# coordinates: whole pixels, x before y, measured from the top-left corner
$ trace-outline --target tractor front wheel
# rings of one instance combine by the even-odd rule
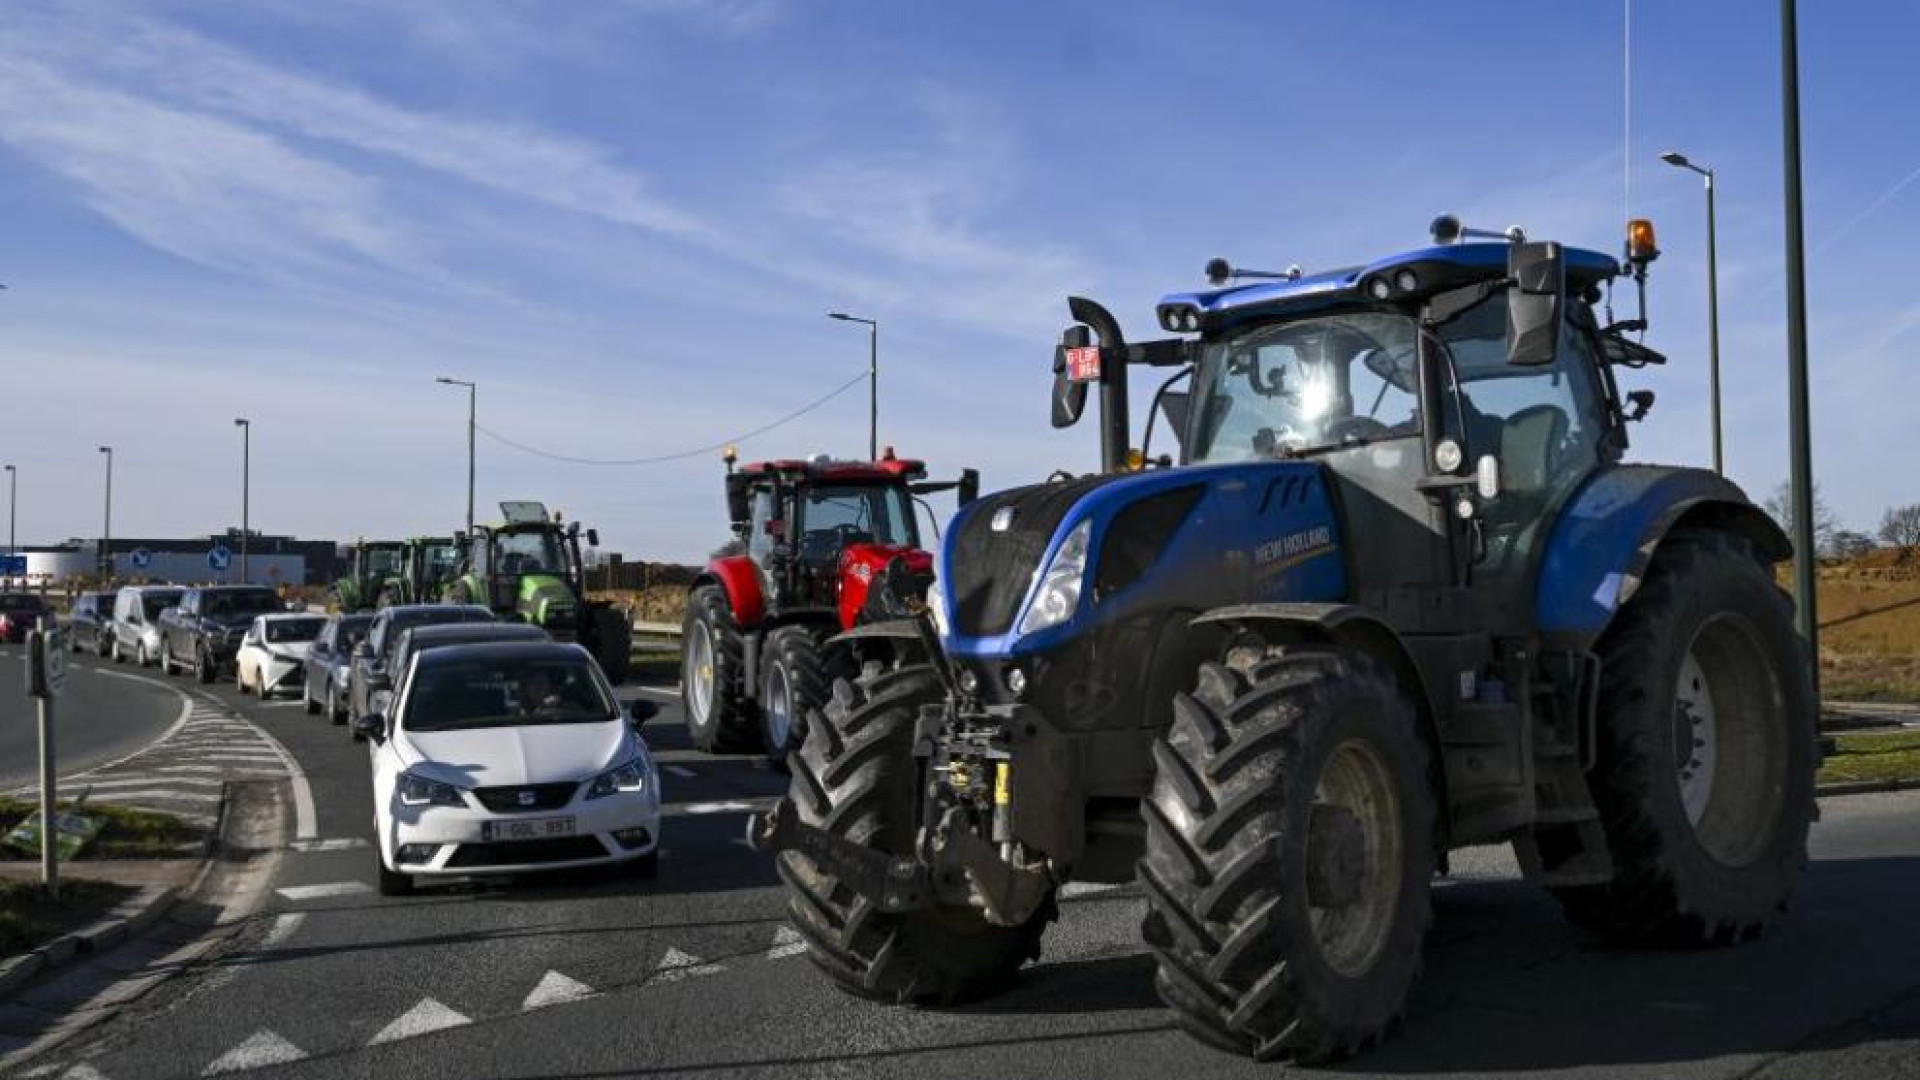
[[[757,747],[759,740],[750,704],[746,699],[744,642],[724,592],[716,585],[702,585],[691,592],[683,627],[681,685],[690,738],[696,748],[707,753],[749,752]]]
[[[830,699],[835,678],[852,678],[859,673],[851,669],[850,658],[843,650],[821,642],[819,630],[803,626],[786,626],[774,631],[766,638],[761,686],[761,709],[763,741],[768,759],[777,768],[786,769],[789,754],[803,743],[809,721]]]
[[[1024,963],[1039,956],[1043,932],[1057,911],[1050,899],[1021,927],[997,927],[972,908],[945,906],[887,915],[796,851],[781,854],[777,867],[789,887],[789,917],[809,944],[808,957],[842,989],[861,996],[896,1003],[949,1004],[982,996],[1006,986]],[[896,856],[913,855],[921,772],[911,744],[920,706],[939,700],[944,690],[928,664],[886,670],[875,664],[858,680],[836,682],[831,700],[808,726],[805,740],[790,757],[792,798],[801,821]]]
[[[1144,813],[1148,841],[1138,873],[1149,905],[1142,932],[1157,961],[1157,988],[1183,1028],[1210,1044],[1262,1060],[1322,1061],[1351,1054],[1380,1039],[1400,1013],[1419,968],[1434,864],[1432,795],[1414,709],[1393,679],[1362,654],[1287,650],[1246,657],[1251,663],[1205,664],[1193,693],[1175,698],[1174,723],[1154,747],[1156,774]]]
[[[1806,840],[1814,813],[1815,715],[1805,653],[1792,628],[1790,604],[1746,540],[1721,533],[1687,532],[1671,537],[1658,549],[1643,583],[1599,644],[1598,758],[1589,778],[1616,872],[1611,883],[1556,891],[1570,919],[1618,941],[1693,945],[1731,943],[1751,937],[1783,909],[1806,858]]]

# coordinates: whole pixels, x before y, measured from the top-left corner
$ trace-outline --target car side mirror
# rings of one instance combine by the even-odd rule
[[[634,699],[628,703],[627,711],[630,723],[636,728],[647,721],[654,718],[658,714],[660,707],[658,703],[647,699]]]
[[[386,726],[384,717],[378,714],[368,714],[354,719],[352,729],[354,734],[377,744],[384,741]]]
[[[1056,347],[1053,364],[1054,380],[1051,397],[1051,423],[1054,428],[1070,427],[1079,421],[1085,410],[1089,385],[1088,381],[1074,379],[1068,355],[1069,350],[1089,347],[1093,344],[1091,330],[1084,325],[1074,325],[1063,332],[1060,345]]]
[[[1565,285],[1565,269],[1561,246],[1556,242],[1512,243],[1508,255],[1508,274],[1513,284],[1508,294],[1506,340],[1507,362],[1514,365],[1537,366],[1551,363],[1555,359],[1563,316]]]
[[[355,645],[351,654],[354,660],[367,660],[372,658],[373,654],[371,645],[363,639]]]
[[[392,704],[393,693],[389,690],[381,690],[373,693],[369,701],[370,708],[376,713],[384,717],[388,712]]]

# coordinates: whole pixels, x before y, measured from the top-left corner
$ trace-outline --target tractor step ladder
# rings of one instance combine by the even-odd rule
[[[1572,886],[1605,884],[1613,878],[1613,867],[1597,808],[1593,802],[1578,748],[1570,743],[1544,742],[1534,746],[1534,779],[1536,812],[1533,826],[1517,835],[1513,847],[1527,880],[1545,885]]]

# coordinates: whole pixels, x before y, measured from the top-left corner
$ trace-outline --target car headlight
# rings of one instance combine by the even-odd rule
[[[928,613],[940,637],[950,636],[950,629],[944,589],[937,581],[928,591],[926,601]]]
[[[404,773],[399,777],[398,798],[403,805],[416,807],[433,805],[463,808],[467,806],[459,788],[447,783],[433,780],[410,773]]]
[[[1031,633],[1065,623],[1078,609],[1088,562],[1091,519],[1081,522],[1070,531],[1043,574],[1040,588],[1022,620],[1019,629],[1022,634]]]
[[[648,771],[648,762],[644,755],[640,755],[617,767],[595,777],[592,781],[585,796],[587,800],[610,796],[619,793],[636,793],[645,791]]]

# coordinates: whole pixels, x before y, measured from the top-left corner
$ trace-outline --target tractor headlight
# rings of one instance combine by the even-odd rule
[[[1083,588],[1089,553],[1091,520],[1083,520],[1071,530],[1056,552],[1043,574],[1040,587],[1021,622],[1019,630],[1023,634],[1036,632],[1066,622],[1078,608]]]
[[[944,588],[937,581],[928,591],[926,601],[928,613],[939,635],[944,638],[950,636],[950,626]]]

